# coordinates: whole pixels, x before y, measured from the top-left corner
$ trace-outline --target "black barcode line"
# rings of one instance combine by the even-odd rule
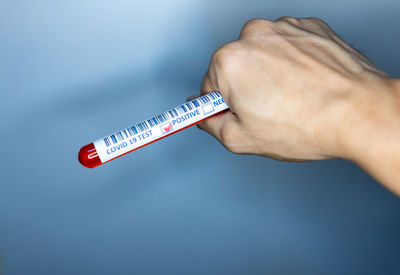
[[[208,104],[214,100],[222,97],[218,91],[213,92],[192,100],[175,108],[169,110],[161,114],[144,121],[106,137],[102,139],[107,147],[108,147],[131,137],[138,134],[148,130],[169,120],[184,114],[203,105]]]

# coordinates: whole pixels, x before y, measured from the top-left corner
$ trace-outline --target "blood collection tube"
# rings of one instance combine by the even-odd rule
[[[82,165],[89,168],[93,168],[126,154],[154,142],[198,123],[206,119],[225,111],[229,108],[218,91],[215,91],[194,99],[158,115],[115,133],[104,137],[82,147],[79,152],[78,159]]]

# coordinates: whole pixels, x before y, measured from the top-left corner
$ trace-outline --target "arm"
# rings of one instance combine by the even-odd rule
[[[400,195],[400,80],[393,79],[375,67],[367,58],[340,39],[326,23],[317,18],[298,19],[290,17],[283,17],[274,22],[258,19],[249,21],[242,29],[239,39],[223,46],[215,52],[211,59],[208,71],[203,80],[201,91],[204,94],[218,89],[230,107],[230,111],[200,123],[199,127],[215,136],[227,149],[235,153],[262,155],[280,160],[295,161],[317,160],[332,158],[344,158],[355,162],[388,188]]]
[[[392,191],[400,196],[400,85],[399,80],[393,79],[389,79],[380,87],[376,87],[372,86],[364,88],[368,94],[365,99],[361,97],[357,103],[359,105],[347,120],[343,130],[343,151],[342,156],[356,163]]]

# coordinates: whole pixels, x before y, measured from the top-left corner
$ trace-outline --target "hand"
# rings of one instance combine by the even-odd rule
[[[297,19],[290,17],[282,17],[274,22],[258,19],[249,21],[243,28],[237,41],[226,44],[216,51],[211,59],[208,71],[204,78],[201,89],[202,95],[218,89],[230,107],[229,111],[200,123],[199,127],[215,136],[228,150],[237,153],[262,155],[281,160],[299,161],[325,159],[335,157],[344,158],[355,162],[391,190],[400,195],[400,80],[392,78],[378,69],[363,55],[340,39],[326,23],[316,18]]]
[[[223,46],[215,52],[211,59],[208,71],[204,78],[201,89],[202,95],[218,89],[230,107],[230,111],[202,122],[197,126],[213,135],[229,150],[235,153],[256,154],[282,160],[299,161],[325,159],[335,157],[352,158],[348,140],[355,139],[357,135],[351,133],[364,111],[359,107],[369,107],[377,103],[377,99],[389,85],[390,77],[379,70],[363,55],[340,39],[326,23],[316,18],[297,19],[290,17],[283,17],[273,22],[261,19],[251,20],[242,29],[239,39]]]

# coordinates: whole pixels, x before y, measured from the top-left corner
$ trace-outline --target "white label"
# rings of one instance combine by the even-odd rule
[[[106,162],[145,145],[178,131],[181,129],[194,124],[204,119],[229,108],[218,91],[216,91],[190,101],[183,104],[175,108],[130,127],[97,140],[93,142],[102,163]]]

